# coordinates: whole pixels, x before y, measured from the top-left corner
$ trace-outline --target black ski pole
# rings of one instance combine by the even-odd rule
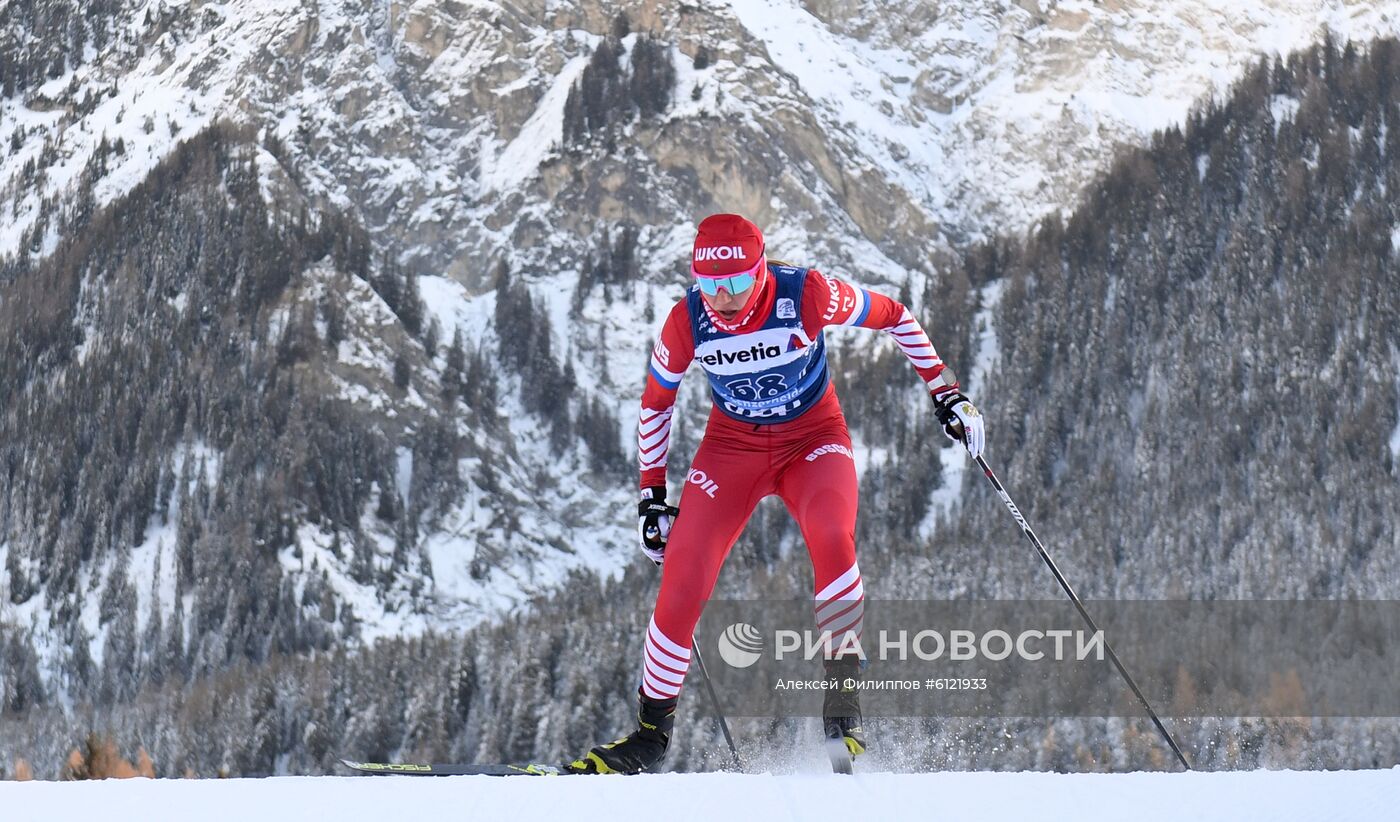
[[[976,461],[1032,544],[1059,584],[1073,602],[1081,616],[1096,635],[1101,632],[1068,582],[1058,568],[990,467],[982,456],[977,456]],[[1191,766],[1178,745],[1116,655],[1105,637],[1104,647],[1110,659],[1150,717],[1155,726],[1184,768],[1189,771]]]
[[[743,770],[743,762],[737,751],[737,749],[729,729],[700,650],[700,645],[696,637],[692,634],[692,646],[695,658],[700,670],[707,691],[723,734],[737,768]]]

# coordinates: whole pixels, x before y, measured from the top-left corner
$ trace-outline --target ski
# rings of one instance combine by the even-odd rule
[[[358,762],[341,758],[340,763],[347,768],[359,773],[379,775],[438,776],[480,775],[485,776],[543,776],[574,775],[557,765],[538,763],[506,764],[435,764]]]
[[[828,737],[824,743],[834,774],[852,774],[854,758],[843,739],[838,737],[834,738]]]

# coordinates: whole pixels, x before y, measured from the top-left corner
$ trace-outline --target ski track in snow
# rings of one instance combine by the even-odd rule
[[[1365,771],[1281,771],[1097,774],[951,772],[928,774],[665,774],[604,778],[466,777],[295,777],[219,780],[111,780],[95,782],[1,782],[0,803],[9,821],[89,819],[224,822],[326,819],[348,822],[443,818],[445,814],[471,819],[510,819],[516,822],[640,818],[658,808],[669,822],[734,818],[773,819],[953,819],[986,822],[1038,820],[1177,822],[1181,820],[1373,820],[1391,818],[1400,788],[1400,769]]]

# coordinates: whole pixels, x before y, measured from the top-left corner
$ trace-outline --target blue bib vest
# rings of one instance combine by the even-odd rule
[[[687,306],[696,348],[694,359],[706,372],[716,407],[730,417],[747,423],[770,424],[790,421],[815,405],[825,392],[830,381],[823,336],[819,331],[813,340],[801,325],[802,296],[808,269],[769,264],[776,292],[773,304],[760,329],[735,335],[718,330],[709,319],[697,284],[687,293]]]

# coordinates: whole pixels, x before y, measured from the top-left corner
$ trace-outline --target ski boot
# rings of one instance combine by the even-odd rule
[[[849,774],[853,772],[853,758],[866,752],[866,743],[860,715],[858,685],[860,669],[858,656],[846,656],[824,661],[828,686],[824,693],[823,722],[827,752],[835,772]]]
[[[652,699],[639,692],[639,728],[623,738],[594,747],[580,758],[565,766],[564,770],[571,773],[607,774],[612,773],[635,774],[650,770],[660,765],[666,752],[673,727],[677,698],[662,700]]]

